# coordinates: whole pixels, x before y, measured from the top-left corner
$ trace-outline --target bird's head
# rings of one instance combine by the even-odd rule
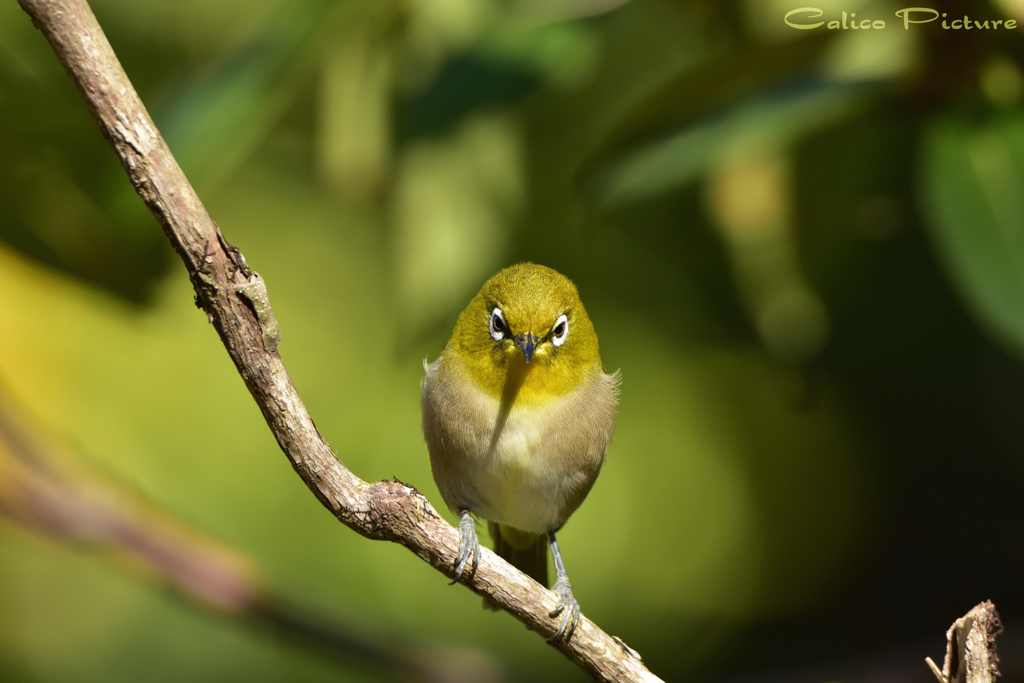
[[[559,395],[576,387],[586,374],[601,366],[597,335],[571,280],[550,268],[530,263],[522,263],[504,269],[487,281],[460,317],[452,339],[452,350],[471,371],[475,379],[486,388],[500,390],[511,372],[522,373],[526,379],[526,388]]]

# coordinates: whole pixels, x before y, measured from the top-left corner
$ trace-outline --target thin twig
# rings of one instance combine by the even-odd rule
[[[188,270],[199,304],[206,312],[281,447],[306,485],[342,523],[368,538],[397,542],[449,577],[459,546],[459,535],[413,487],[400,482],[365,483],[344,467],[318,432],[276,351],[264,348],[264,340],[273,336],[259,326],[269,320],[269,302],[256,314],[248,293],[259,277],[248,269],[239,251],[227,243],[175,161],[122,68],[87,3],[82,0],[19,0],[72,78],[139,193],[161,225]],[[476,571],[463,576],[462,583],[520,619],[544,638],[554,633],[559,622],[548,615],[558,604],[554,595],[485,548]],[[632,650],[584,617],[569,641],[555,645],[598,681],[657,681]]]

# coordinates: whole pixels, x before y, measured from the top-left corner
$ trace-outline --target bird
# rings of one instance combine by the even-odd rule
[[[585,499],[600,472],[613,431],[618,404],[620,372],[608,374],[601,359],[597,334],[572,281],[554,269],[531,263],[521,263],[505,268],[486,281],[458,319],[451,337],[434,363],[425,361],[421,395],[422,424],[435,482],[447,507],[459,518],[460,548],[455,563],[453,585],[461,578],[472,555],[474,572],[481,554],[474,516],[486,520],[496,553],[548,588],[547,551],[550,547],[557,576],[552,588],[559,601],[550,618],[562,617],[550,641],[570,639],[581,615],[557,543],[556,534]]]

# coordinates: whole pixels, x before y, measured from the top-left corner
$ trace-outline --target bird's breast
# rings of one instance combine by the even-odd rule
[[[543,398],[536,394],[526,397],[506,390],[500,397],[482,389],[456,366],[446,366],[443,358],[428,366],[422,395],[423,425],[435,479],[447,504],[457,512],[466,508],[489,520],[538,534],[561,525],[580,503],[599,472],[612,431],[616,405],[616,378],[595,367],[573,391]]]

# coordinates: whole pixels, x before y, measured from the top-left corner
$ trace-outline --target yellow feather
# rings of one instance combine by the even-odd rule
[[[519,402],[528,405],[540,404],[577,388],[588,374],[597,369],[602,370],[597,336],[573,282],[553,269],[529,263],[523,263],[504,269],[487,281],[460,316],[445,352],[464,365],[475,383],[493,396],[498,397],[514,388]],[[488,325],[492,312],[496,307],[501,309],[511,334],[529,333],[544,339],[538,346],[530,363],[526,363],[522,353],[509,336],[497,344],[489,334]],[[563,314],[567,316],[571,342],[557,348],[548,337],[557,319]]]

